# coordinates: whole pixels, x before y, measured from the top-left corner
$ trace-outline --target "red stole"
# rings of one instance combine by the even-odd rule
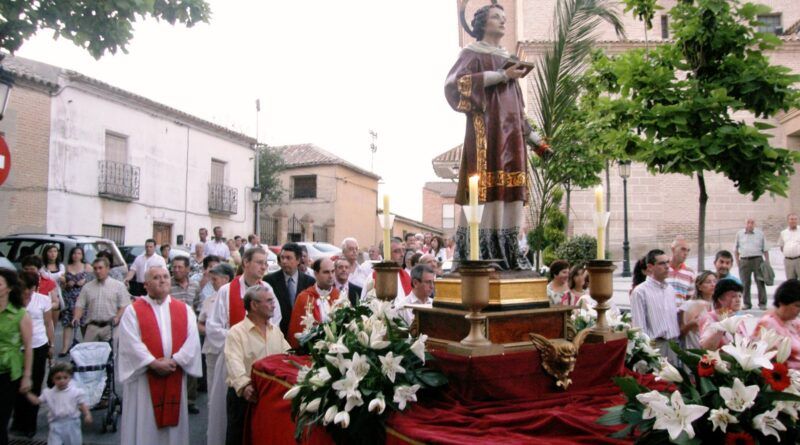
[[[147,374],[156,423],[159,428],[177,426],[179,422],[183,371],[179,366],[176,371],[167,376],[160,376],[149,370]],[[157,359],[164,357],[161,336],[158,323],[153,310],[144,298],[139,298],[134,301],[133,305],[139,324],[142,341],[152,355]],[[173,354],[179,351],[188,336],[187,304],[171,298],[169,305],[169,309],[171,321],[172,347]]]
[[[241,296],[241,286],[240,279],[242,276],[238,274],[230,284],[229,289],[229,327],[231,327],[243,320],[245,316],[245,310],[242,297]]]
[[[404,269],[400,269],[398,273],[399,278],[401,286],[403,290],[403,295],[408,295],[412,289],[412,285],[411,278],[408,272]],[[373,271],[372,278],[373,276],[373,280],[376,280],[376,271]]]

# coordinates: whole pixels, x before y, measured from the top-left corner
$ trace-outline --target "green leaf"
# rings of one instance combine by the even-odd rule
[[[649,391],[649,389],[641,385],[632,377],[615,377],[612,379],[617,386],[618,386],[625,395],[629,401],[635,401],[638,394]]]
[[[608,412],[596,420],[596,423],[603,425],[618,425],[623,423],[622,413],[625,405],[621,405],[603,409]]]

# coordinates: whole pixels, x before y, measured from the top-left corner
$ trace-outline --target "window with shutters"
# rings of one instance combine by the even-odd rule
[[[125,228],[126,227],[122,226],[103,224],[101,229],[102,237],[113,241],[119,246],[125,245]]]
[[[210,183],[214,184],[218,184],[225,185],[225,169],[226,163],[212,158],[211,165],[211,172]]]
[[[757,18],[760,23],[758,27],[758,31],[765,33],[782,34],[783,30],[781,24],[781,14],[772,14],[758,15]]]
[[[292,176],[293,195],[293,199],[313,198],[317,197],[317,175],[306,175],[304,176]]]
[[[666,15],[661,15],[660,19],[661,23],[661,35],[662,39],[668,39],[669,37],[669,17]]]
[[[120,163],[127,163],[128,159],[128,140],[126,136],[119,135],[114,133],[106,132],[105,137],[105,160]]]

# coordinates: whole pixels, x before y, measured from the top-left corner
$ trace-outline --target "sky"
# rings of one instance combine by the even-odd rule
[[[208,0],[213,14],[209,23],[189,28],[149,20],[138,23],[126,54],[106,55],[98,61],[68,40],[53,40],[52,31],[44,30],[25,43],[16,55],[70,69],[254,137],[270,145],[312,143],[368,171],[371,167],[370,130],[377,131],[377,151],[374,157],[374,172],[382,177],[378,194],[390,194],[392,212],[419,220],[422,216],[422,187],[426,181],[437,180],[430,163],[433,157],[462,142],[465,116],[452,110],[444,99],[444,79],[459,53],[456,2],[451,0],[406,0],[402,2],[356,0],[342,3],[328,0]],[[261,111],[257,118],[255,100],[261,100]]]

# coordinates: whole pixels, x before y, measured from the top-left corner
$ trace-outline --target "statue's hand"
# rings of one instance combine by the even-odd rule
[[[504,70],[505,75],[510,79],[518,79],[524,76],[527,71],[521,67],[519,63],[517,63]]]

